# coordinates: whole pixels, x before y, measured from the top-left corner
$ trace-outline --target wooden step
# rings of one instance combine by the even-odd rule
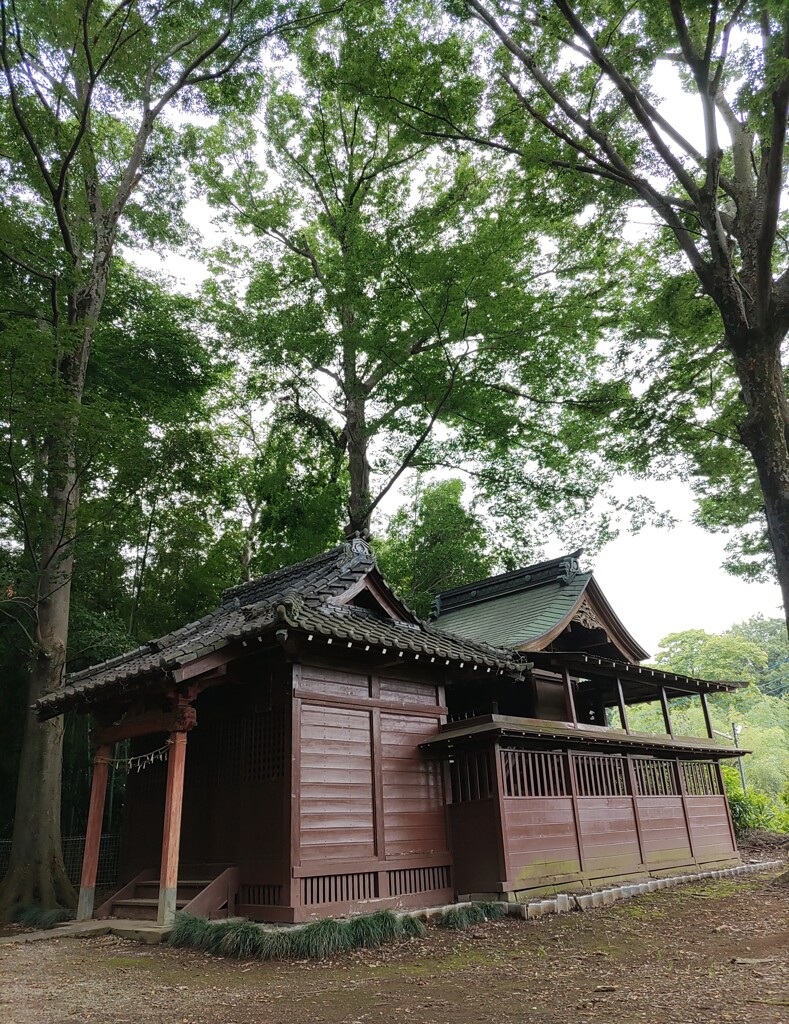
[[[186,897],[193,898],[201,892],[212,880],[201,880],[179,879],[177,889],[178,897]],[[159,880],[147,880],[137,882],[135,888],[135,896],[144,896],[154,894],[158,895],[160,884]]]
[[[112,901],[112,916],[120,918],[139,920],[155,920],[158,912],[158,899],[141,898],[137,897]],[[176,909],[182,909],[190,901],[186,899],[178,899],[176,903]]]

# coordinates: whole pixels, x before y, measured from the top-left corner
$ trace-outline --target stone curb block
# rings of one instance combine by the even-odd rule
[[[732,878],[780,866],[784,863],[780,859],[749,864],[745,864],[730,868],[698,872],[691,874],[653,879],[641,883],[624,885],[582,894],[558,894],[552,899],[536,900],[526,904],[505,904],[510,915],[526,919],[534,919],[556,913],[565,913],[573,909],[583,912],[605,906],[611,905],[620,900],[675,887],[684,883],[697,882],[709,879]]]

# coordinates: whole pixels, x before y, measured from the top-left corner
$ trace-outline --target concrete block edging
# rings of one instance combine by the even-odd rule
[[[649,880],[645,882],[616,886],[581,894],[569,894],[561,893],[550,899],[535,900],[527,903],[502,903],[509,915],[529,919],[576,910],[583,912],[612,904],[619,901],[687,883],[736,877],[782,866],[783,862],[779,860],[768,861],[739,865],[731,868],[698,872],[677,876]]]

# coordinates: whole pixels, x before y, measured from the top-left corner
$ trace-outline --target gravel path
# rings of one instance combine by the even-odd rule
[[[509,919],[457,934],[431,929],[429,937],[374,951],[362,951],[322,962],[267,964],[228,961],[162,946],[144,947],[111,937],[68,939],[0,947],[0,1021],[4,1024],[165,1024],[371,1024],[407,1021],[417,1024],[464,1024],[488,1020],[541,1024],[789,1024],[789,888],[772,883],[775,872],[658,892],[600,910],[527,922]]]

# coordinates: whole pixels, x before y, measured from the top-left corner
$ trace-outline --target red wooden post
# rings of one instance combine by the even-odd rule
[[[161,868],[158,913],[158,923],[162,925],[171,925],[175,917],[178,883],[178,870],[185,762],[187,733],[183,731],[170,733],[168,760]]]
[[[575,760],[572,751],[568,750],[566,755],[568,768],[568,778],[576,835],[576,842],[578,850],[581,873],[585,872],[587,863],[582,830],[582,823],[578,798],[579,791]]]
[[[97,750],[95,755],[85,843],[83,857],[77,916],[78,921],[89,920],[93,915],[96,879],[97,874],[110,755],[110,745],[102,745]]]

